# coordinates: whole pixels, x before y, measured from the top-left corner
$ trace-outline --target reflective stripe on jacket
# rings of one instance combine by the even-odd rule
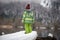
[[[33,23],[34,19],[34,16],[32,11],[27,12],[29,11],[24,11],[24,12],[22,20],[24,23]]]

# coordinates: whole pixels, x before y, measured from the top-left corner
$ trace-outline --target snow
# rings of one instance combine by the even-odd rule
[[[0,36],[0,40],[35,40],[37,36],[37,32],[35,31],[30,32],[32,33],[26,34],[25,35],[25,31],[19,31],[21,32],[11,33],[13,34],[8,34]]]
[[[50,32],[48,36],[53,37],[53,34],[51,33]]]
[[[51,0],[41,0],[40,6],[41,4],[42,6],[47,8],[51,7]],[[44,1],[45,1],[45,2],[44,3]],[[47,4],[48,4],[48,5],[47,6]]]

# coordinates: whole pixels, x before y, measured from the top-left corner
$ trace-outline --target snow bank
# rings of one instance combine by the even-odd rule
[[[10,34],[0,36],[0,40],[35,40],[37,36],[37,32],[35,31],[30,32],[32,33],[26,34],[25,35],[25,31],[22,31],[18,32]]]

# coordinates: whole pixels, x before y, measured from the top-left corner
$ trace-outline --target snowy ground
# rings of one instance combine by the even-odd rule
[[[0,36],[0,40],[35,40],[37,36],[37,32],[35,31],[32,32],[28,34],[25,34],[25,31],[19,31],[21,32],[11,33],[13,34],[8,34]]]

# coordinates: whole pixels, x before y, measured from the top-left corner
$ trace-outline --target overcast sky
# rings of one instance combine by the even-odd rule
[[[0,2],[8,3],[14,1],[18,1],[16,0],[0,0]]]
[[[10,2],[21,1],[33,1],[37,3],[40,3],[40,0],[0,0],[0,2],[9,3]]]

